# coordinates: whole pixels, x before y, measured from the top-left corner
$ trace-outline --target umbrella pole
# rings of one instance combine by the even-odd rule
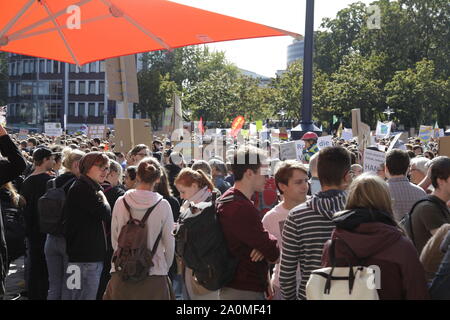
[[[0,40],[16,23],[28,10],[33,4],[35,1],[36,0],[31,0],[26,4],[24,6],[10,22],[0,31]]]

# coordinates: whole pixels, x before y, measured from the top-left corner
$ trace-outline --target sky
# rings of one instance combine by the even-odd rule
[[[304,35],[305,25],[306,0],[171,0],[171,1],[230,16],[286,30]],[[232,41],[210,44],[209,46],[216,50],[225,51],[227,59],[241,68],[269,77],[274,77],[277,70],[286,70],[287,56],[287,48],[292,42],[294,38],[287,36],[271,37],[264,38]],[[335,18],[337,12],[358,0],[315,0],[314,30],[318,30],[323,17]],[[366,4],[370,4],[374,0],[359,0]]]

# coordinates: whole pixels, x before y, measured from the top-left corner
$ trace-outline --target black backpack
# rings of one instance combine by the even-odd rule
[[[429,201],[436,205],[441,211],[445,219],[448,219],[448,214],[449,212],[447,208],[443,207],[441,203],[440,203],[432,196],[428,196],[424,198],[419,200],[414,204],[409,213],[404,216],[401,220],[399,224],[404,230],[415,245],[416,245],[415,241],[415,237],[413,232],[412,219],[412,215],[417,205],[423,202]]]
[[[181,257],[187,267],[193,270],[193,275],[197,280],[200,285],[209,290],[214,291],[222,288],[230,282],[234,277],[238,261],[229,251],[217,214],[216,199],[217,195],[214,191],[212,194],[211,205],[206,208],[196,216],[185,220],[182,214],[178,220],[179,227],[174,233],[176,244],[176,254]]]
[[[52,186],[43,196],[39,198],[38,203],[39,223],[41,233],[45,233],[58,236],[63,235],[63,220],[64,204],[66,199],[66,195],[65,188],[76,180],[76,178],[72,178],[64,184],[59,188],[56,187],[56,182],[54,178],[52,181]]]

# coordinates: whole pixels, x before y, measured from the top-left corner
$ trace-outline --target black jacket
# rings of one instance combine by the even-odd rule
[[[111,224],[111,211],[109,203],[103,199],[101,186],[86,176],[82,176],[70,187],[65,204],[65,233],[69,262],[85,263],[90,262],[103,262],[107,251],[107,233],[106,226]]]
[[[9,160],[0,160],[0,186],[17,178],[25,169],[27,163],[16,146],[12,141],[8,135],[4,136],[0,137],[0,151],[3,157],[5,157]],[[7,250],[4,232],[3,219],[0,217],[0,297],[5,293],[5,281],[9,268]],[[0,215],[1,217],[1,207],[0,209]]]

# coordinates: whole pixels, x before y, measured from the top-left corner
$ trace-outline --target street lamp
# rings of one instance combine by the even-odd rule
[[[278,112],[278,116],[279,114],[282,120],[282,128],[284,125],[284,117],[286,113],[284,109],[282,109]]]
[[[394,113],[396,113],[388,106],[386,110],[382,112],[385,114],[387,114],[388,118],[388,121],[390,121],[390,115]]]

